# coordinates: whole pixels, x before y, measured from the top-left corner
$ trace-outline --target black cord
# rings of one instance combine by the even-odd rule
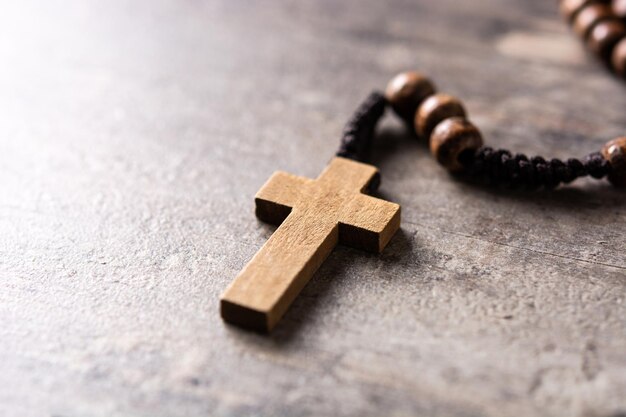
[[[547,160],[540,156],[530,158],[522,154],[513,154],[507,150],[495,150],[489,147],[482,147],[477,150],[461,154],[460,161],[465,168],[463,173],[476,178],[481,178],[495,184],[503,184],[513,187],[539,188],[537,187],[553,188],[562,183],[569,183],[578,178],[588,176],[598,179],[608,176],[611,171],[611,165],[599,152],[593,153],[582,159],[571,158],[565,161],[558,159]],[[339,149],[335,155],[359,161],[363,161],[371,149],[372,141],[376,125],[383,115],[387,106],[387,101],[382,93],[375,91],[369,95],[366,99],[357,109],[344,128]]]
[[[599,152],[593,153],[582,159],[571,158],[564,161],[557,159],[547,160],[540,156],[531,157],[521,154],[513,154],[507,150],[495,150],[489,147],[481,147],[475,151],[461,154],[460,161],[465,167],[463,173],[476,177],[485,179],[491,183],[508,185],[513,187],[520,186],[531,188],[543,187],[552,189],[562,183],[569,183],[580,177],[590,176],[596,179],[600,179],[610,174],[611,165]]]
[[[357,109],[344,128],[342,135],[340,147],[336,154],[338,156],[359,161],[363,161],[370,151],[373,137],[376,125],[385,112],[387,102],[383,94],[375,91],[369,95],[366,99]]]

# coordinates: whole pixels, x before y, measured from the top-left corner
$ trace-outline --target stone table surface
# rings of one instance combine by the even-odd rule
[[[336,149],[343,124],[360,101],[398,71],[417,68],[431,75],[442,90],[460,96],[490,144],[549,157],[583,156],[626,130],[626,87],[588,56],[558,17],[553,0],[436,1],[264,0],[6,1],[0,14],[0,388],[0,416],[412,416],[623,416],[626,412],[626,195],[604,182],[584,180],[552,192],[515,192],[481,187],[452,179],[390,115],[381,128],[372,160],[383,173],[382,196],[403,205],[403,228],[380,257],[339,246],[314,277],[271,336],[260,336],[224,324],[218,316],[218,296],[274,230],[253,217],[253,195],[275,169],[315,178]]]

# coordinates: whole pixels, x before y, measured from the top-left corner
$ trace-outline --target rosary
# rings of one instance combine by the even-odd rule
[[[433,83],[419,72],[404,72],[390,80],[384,94],[374,92],[359,107],[344,130],[338,152],[318,178],[314,180],[276,171],[255,196],[256,215],[260,220],[280,226],[222,295],[220,304],[221,316],[226,321],[245,328],[261,332],[270,332],[312,276],[338,243],[378,253],[383,250],[400,226],[400,206],[368,195],[379,187],[380,178],[377,168],[362,162],[370,149],[376,126],[388,106],[408,125],[418,138],[427,142],[435,159],[453,174],[467,176],[510,187],[543,188],[550,189],[586,176],[598,179],[606,178],[617,187],[626,187],[626,136],[608,142],[602,149],[581,159],[546,159],[540,156],[530,157],[484,146],[480,130],[468,120],[465,108],[458,98],[437,92]],[[626,0],[560,0],[561,13],[590,50],[619,77],[626,78]]]

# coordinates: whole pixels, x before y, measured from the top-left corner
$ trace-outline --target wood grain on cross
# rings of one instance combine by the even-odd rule
[[[221,314],[225,321],[265,333],[273,328],[308,281],[338,243],[374,252],[381,252],[400,226],[400,205],[372,197],[363,193],[378,173],[376,167],[342,158],[334,158],[316,181],[282,172],[276,172],[260,190],[256,197],[256,214],[262,221],[281,225],[262,248],[246,266],[222,296],[221,301]]]

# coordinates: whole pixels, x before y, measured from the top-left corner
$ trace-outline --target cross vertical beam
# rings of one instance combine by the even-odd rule
[[[257,331],[268,332],[276,325],[289,306],[337,244],[342,243],[359,248],[376,252],[382,251],[400,225],[400,206],[362,193],[377,174],[376,167],[342,158],[334,158],[317,180],[311,180],[280,172],[274,174],[256,195],[256,215],[262,220],[280,225],[267,242],[245,267],[221,297],[221,315],[225,321]]]

